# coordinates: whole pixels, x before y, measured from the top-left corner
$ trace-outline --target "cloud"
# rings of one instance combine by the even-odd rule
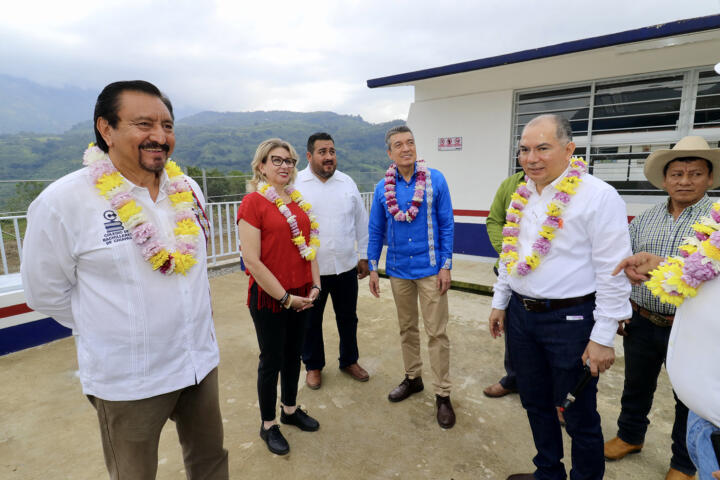
[[[154,82],[179,105],[199,109],[230,111],[283,109],[303,111],[324,110],[358,114],[375,123],[406,116],[412,97],[412,87],[367,90],[366,79],[380,77],[630,29],[673,20],[718,13],[718,0],[699,0],[681,3],[674,0],[607,0],[603,3],[562,0],[545,2],[521,1],[447,2],[398,0],[333,1],[325,0],[302,2],[280,1],[243,2],[224,0],[201,2],[182,0],[141,0],[105,1],[74,0],[67,2],[41,1],[7,2],[0,17],[0,72],[54,86],[70,85],[98,90],[109,82],[121,79],[142,78]]]

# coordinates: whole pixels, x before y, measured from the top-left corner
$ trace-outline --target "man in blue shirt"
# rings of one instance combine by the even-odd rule
[[[420,338],[418,326],[418,296],[428,341],[429,356],[434,378],[438,423],[443,428],[451,428],[455,423],[455,416],[450,399],[449,357],[450,349],[446,328],[448,320],[448,302],[446,293],[450,286],[451,278],[454,221],[450,193],[445,178],[438,170],[427,168],[423,160],[417,160],[414,138],[410,129],[404,125],[390,128],[385,137],[389,157],[393,162],[385,176],[376,187],[370,214],[368,256],[370,267],[370,291],[376,298],[380,296],[378,266],[384,241],[387,241],[386,267],[397,309],[406,379],[387,396],[391,402],[398,402],[424,389],[421,375]]]

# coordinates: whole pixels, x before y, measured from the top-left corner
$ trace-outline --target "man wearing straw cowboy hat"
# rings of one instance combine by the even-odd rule
[[[720,185],[720,174],[712,174],[720,168],[720,149],[711,149],[701,136],[683,137],[672,149],[657,150],[647,158],[644,169],[645,177],[656,187],[668,191],[669,198],[644,212],[631,222],[630,231],[633,253],[646,252],[662,257],[676,255],[683,238],[693,234],[692,225],[709,214],[712,203],[705,191]],[[631,297],[633,317],[620,326],[618,331],[623,337],[625,360],[625,380],[621,403],[617,436],[605,444],[604,450],[607,460],[618,460],[630,453],[637,453],[642,449],[649,421],[647,417],[651,407],[659,373],[666,356],[675,310],[674,306],[659,301],[644,284],[633,286]],[[675,420],[672,432],[672,455],[666,479],[693,479],[696,469],[688,454],[686,443],[686,428],[688,409],[676,396]]]

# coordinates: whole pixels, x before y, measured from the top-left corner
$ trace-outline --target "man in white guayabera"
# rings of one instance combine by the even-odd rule
[[[334,140],[328,133],[318,132],[309,137],[307,143],[307,154],[308,166],[297,175],[296,186],[312,205],[320,226],[320,245],[317,256],[321,279],[321,290],[315,302],[306,328],[302,358],[307,370],[306,383],[312,389],[321,388],[321,372],[325,365],[325,357],[322,325],[324,312],[328,296],[331,298],[339,336],[339,369],[358,381],[367,382],[370,374],[358,364],[359,354],[357,340],[358,317],[356,312],[358,292],[358,280],[368,276],[367,248],[368,238],[368,216],[357,186],[351,177],[337,170],[337,158]]]
[[[505,315],[509,318],[507,331],[511,360],[516,371],[518,391],[529,420],[537,453],[533,460],[536,474],[510,474],[509,480],[540,479],[565,480],[566,474],[563,462],[563,440],[556,408],[584,373],[584,365],[588,364],[594,377],[565,412],[566,430],[572,440],[572,479],[602,480],[605,466],[600,418],[596,408],[597,374],[611,367],[614,360],[613,342],[619,322],[631,317],[630,282],[623,276],[611,276],[614,266],[631,252],[625,204],[613,187],[587,173],[585,161],[572,157],[575,148],[569,121],[556,115],[544,115],[531,120],[524,128],[519,144],[519,161],[529,180],[519,184],[507,212],[498,280],[495,285],[489,324],[491,333],[495,338],[503,332]]]
[[[106,466],[112,479],[155,479],[158,463],[158,442],[163,425],[171,418],[176,424],[188,479],[228,479],[228,453],[223,447],[223,429],[218,397],[218,372],[219,352],[213,323],[206,263],[204,200],[197,184],[169,159],[175,144],[172,104],[154,85],[144,81],[122,81],[106,86],[97,99],[94,116],[97,146],[90,146],[84,156],[85,167],[62,178],[47,187],[30,206],[21,270],[28,305],[74,330],[82,389],[97,411]]]

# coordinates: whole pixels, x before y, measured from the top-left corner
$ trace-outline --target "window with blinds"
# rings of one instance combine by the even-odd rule
[[[717,147],[720,139],[720,77],[710,67],[684,71],[601,80],[579,84],[526,91],[519,91],[515,93],[512,155],[514,159],[515,171],[519,170],[516,147],[523,128],[531,119],[539,115],[551,113],[561,115],[570,121],[577,146],[576,155],[585,157],[593,174],[613,185],[623,194],[658,194],[657,190],[645,178],[643,173],[644,161],[652,151],[670,148],[681,138],[687,135],[700,135],[706,138],[712,147]]]

